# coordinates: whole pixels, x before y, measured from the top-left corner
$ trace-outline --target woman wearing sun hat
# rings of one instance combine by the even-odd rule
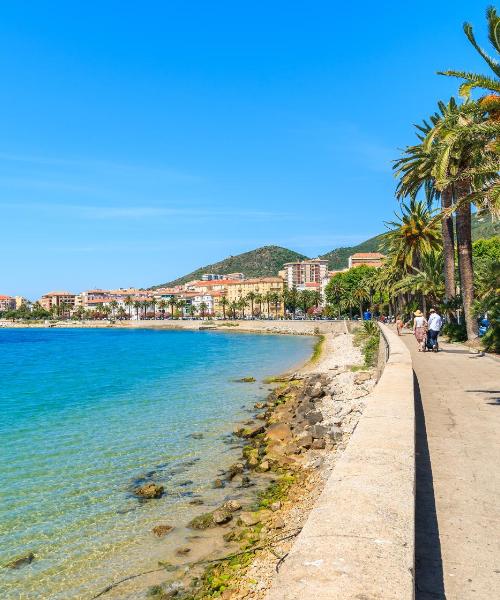
[[[414,311],[414,326],[413,328],[415,337],[419,346],[418,351],[425,351],[426,340],[427,326],[427,322],[423,314],[420,310]]]

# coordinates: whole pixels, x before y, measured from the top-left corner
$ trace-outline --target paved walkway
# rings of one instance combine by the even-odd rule
[[[407,332],[402,338],[411,351],[415,376],[417,431],[416,549],[416,600],[492,600],[500,597],[500,362],[490,357],[471,357],[464,347],[442,343],[440,353],[417,353],[414,337]]]

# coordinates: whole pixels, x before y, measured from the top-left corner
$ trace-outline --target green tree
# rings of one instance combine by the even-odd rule
[[[158,302],[156,298],[154,297],[152,297],[149,301],[150,306],[153,308],[153,317],[156,321],[156,307]]]
[[[114,316],[116,311],[117,311],[119,305],[116,299],[112,299],[114,300],[111,300],[110,305],[109,303],[111,310],[111,315]]]
[[[124,301],[125,306],[127,307],[128,311],[129,321],[131,318],[131,312],[133,305],[134,307],[134,302],[131,296],[129,295],[127,295]]]
[[[172,295],[169,299],[169,304],[171,308],[171,318],[174,319],[175,317],[175,309],[177,305],[177,301],[175,296]]]
[[[139,313],[142,307],[142,305],[140,301],[139,300],[135,300],[133,303],[134,308],[136,313],[136,320],[139,320]]]
[[[248,303],[246,299],[246,298],[243,297],[239,299],[237,303],[237,307],[240,311],[241,310],[243,320],[245,317],[245,310],[247,306],[248,308]]]
[[[205,301],[201,302],[199,306],[199,310],[203,320],[205,317],[205,315],[208,308],[208,306]]]
[[[443,255],[438,252],[432,252],[422,256],[421,268],[416,270],[407,276],[394,286],[395,291],[412,292],[421,292],[423,300],[423,306],[424,314],[427,310],[427,302],[432,306],[438,306],[441,302],[444,296],[445,292],[443,269]]]
[[[181,316],[182,318],[184,315],[184,310],[186,306],[186,300],[182,298],[179,298],[176,303],[176,305]]]
[[[254,314],[254,305],[256,297],[256,293],[252,291],[251,291],[247,294],[246,299],[250,304],[251,311],[251,315],[253,318]]]
[[[168,304],[164,298],[161,298],[158,303],[158,308],[162,317],[163,318],[165,314],[165,311],[168,305]]]
[[[223,318],[225,321],[226,317],[226,308],[228,307],[229,301],[226,296],[222,296],[220,300],[220,305],[222,309],[223,313]]]
[[[466,98],[469,98],[472,90],[476,88],[496,94],[500,94],[500,65],[497,59],[491,57],[480,47],[475,38],[473,31],[472,25],[466,22],[463,26],[464,32],[469,41],[475,49],[485,61],[492,71],[492,75],[485,75],[462,71],[450,70],[438,73],[439,74],[458,78],[464,80],[459,89],[459,94]],[[489,7],[486,12],[486,16],[488,25],[488,35],[494,54],[500,55],[500,19],[494,7]]]
[[[422,255],[439,249],[441,245],[441,238],[438,224],[433,217],[433,213],[424,202],[411,198],[410,203],[401,202],[401,215],[396,215],[397,220],[386,223],[390,230],[383,236],[389,253],[405,272],[410,272],[420,267]]]

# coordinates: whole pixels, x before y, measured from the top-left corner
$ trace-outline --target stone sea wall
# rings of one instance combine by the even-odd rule
[[[267,600],[339,599],[383,598],[387,600],[411,600],[414,596],[414,558],[415,428],[412,365],[408,350],[390,329],[382,325],[383,346],[387,345],[389,353],[383,373],[361,416],[348,445],[340,457],[293,547],[284,562],[274,583],[267,596]]]

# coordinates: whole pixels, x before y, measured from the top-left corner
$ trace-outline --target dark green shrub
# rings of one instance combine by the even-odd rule
[[[464,323],[459,324],[457,323],[448,323],[443,326],[442,330],[442,334],[447,336],[451,342],[462,342],[467,340],[467,335],[466,328]]]

